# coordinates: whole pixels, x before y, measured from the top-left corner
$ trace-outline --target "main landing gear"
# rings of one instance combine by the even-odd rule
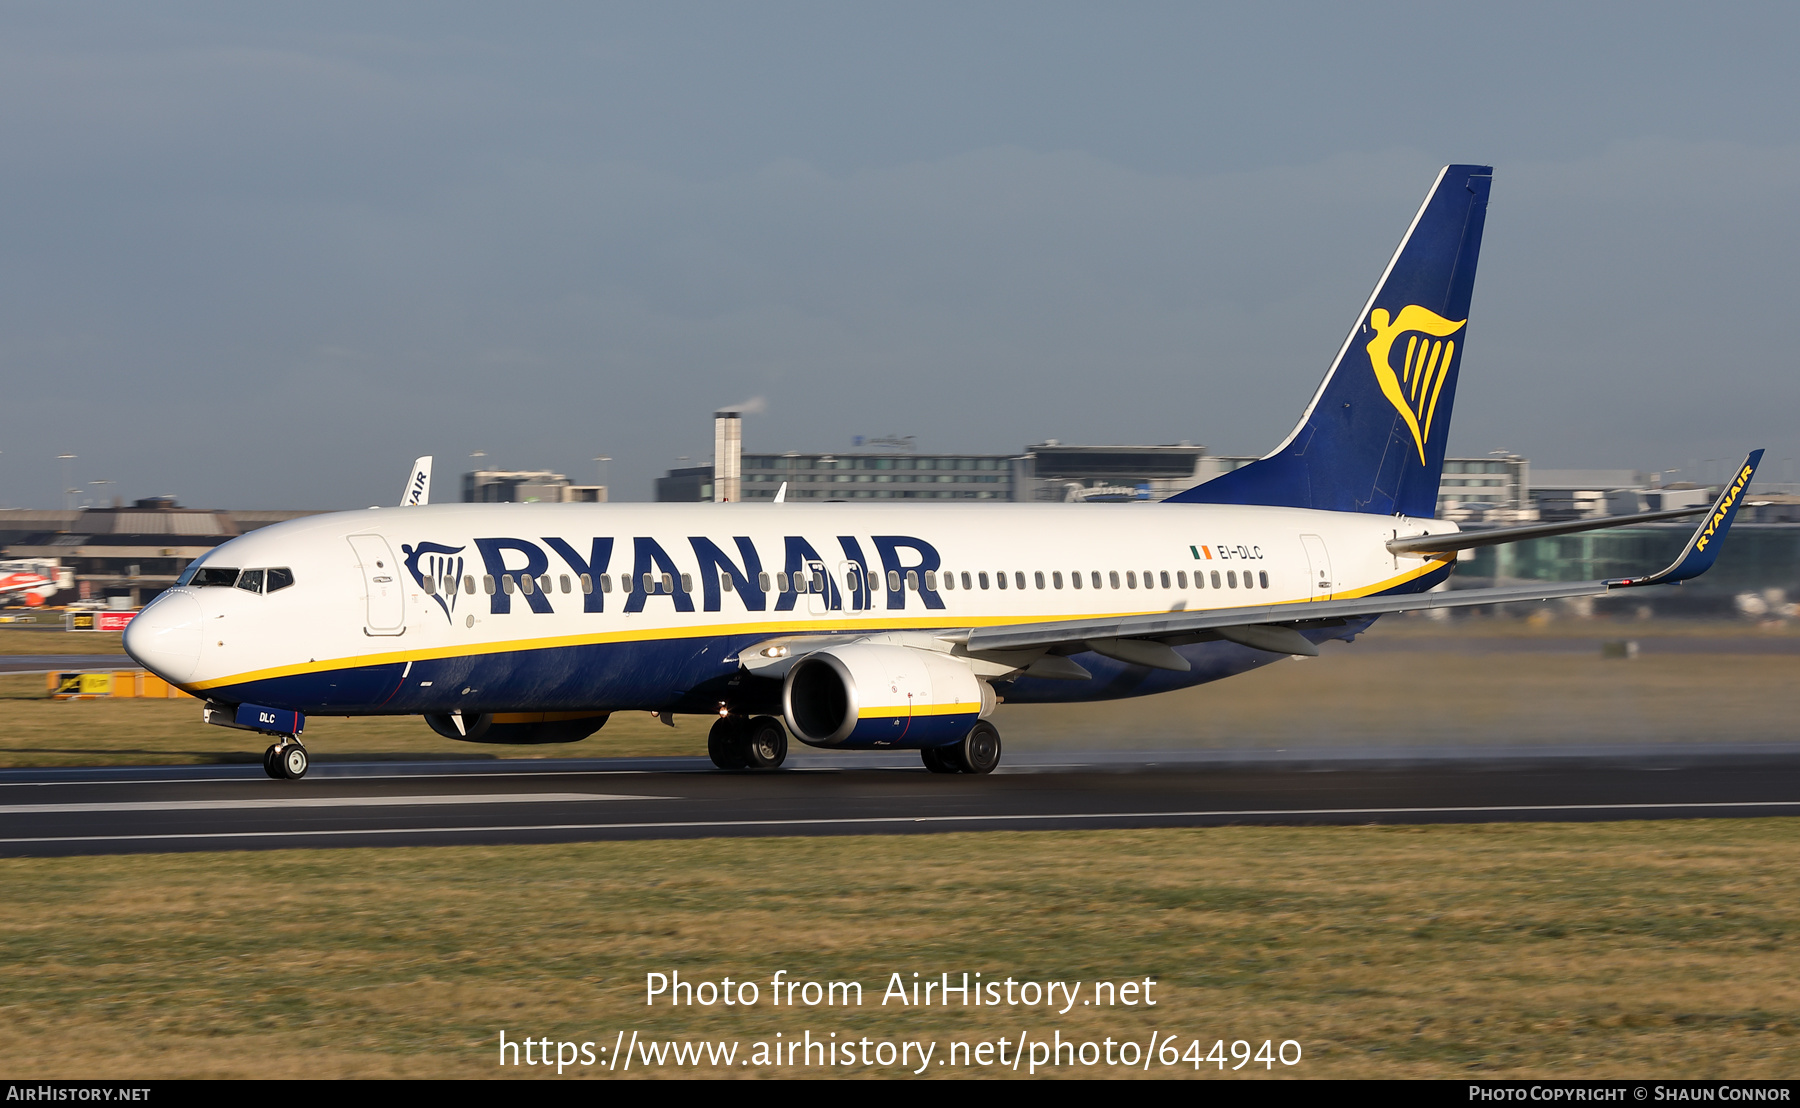
[[[722,769],[768,771],[778,768],[785,760],[788,742],[787,731],[780,718],[764,715],[747,720],[736,716],[721,716],[709,732],[708,753],[715,765]]]
[[[1002,743],[997,729],[985,720],[979,720],[959,742],[948,746],[920,749],[922,760],[927,769],[934,773],[961,773],[981,775],[992,772],[998,765],[1001,757]]]
[[[305,775],[309,766],[308,754],[296,736],[288,736],[267,749],[263,757],[263,768],[269,777],[279,780],[299,780]]]

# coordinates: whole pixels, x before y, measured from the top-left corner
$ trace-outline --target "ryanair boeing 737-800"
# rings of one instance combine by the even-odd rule
[[[1695,510],[1464,533],[1434,515],[1491,181],[1490,168],[1455,164],[1442,169],[1294,431],[1264,458],[1149,507],[986,504],[428,505],[429,465],[408,481],[404,507],[323,515],[270,526],[223,544],[195,563],[127,627],[125,649],[147,669],[205,700],[205,719],[273,736],[264,764],[273,778],[305,775],[305,715],[416,714],[445,739],[501,743],[570,742],[592,735],[617,710],[716,715],[708,748],[721,768],[772,769],[785,759],[788,732],[810,745],[842,749],[916,749],[933,772],[988,773],[1000,762],[1001,738],[989,719],[998,703],[1082,701],[1145,695],[1217,680],[1363,632],[1381,614],[1596,594],[1694,577],[1711,566],[1761,456],[1758,450],[1735,472],[1673,566],[1643,577],[1440,592],[1461,549],[1687,514]]]

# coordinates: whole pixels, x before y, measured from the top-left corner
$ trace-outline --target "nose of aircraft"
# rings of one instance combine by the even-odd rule
[[[156,599],[131,620],[123,635],[123,648],[137,662],[164,679],[179,684],[191,679],[197,667],[200,655],[202,610],[195,598],[183,593],[168,593]]]

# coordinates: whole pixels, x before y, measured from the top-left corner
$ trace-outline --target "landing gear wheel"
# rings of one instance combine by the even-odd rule
[[[788,739],[786,729],[782,721],[772,716],[760,716],[751,720],[746,730],[741,733],[741,748],[747,767],[754,770],[769,771],[776,769],[784,762],[787,753]]]
[[[297,742],[289,742],[277,748],[278,752],[277,764],[282,778],[289,780],[298,780],[304,777],[309,766],[309,759],[305,748]]]
[[[990,773],[999,763],[1001,756],[1001,740],[996,728],[984,720],[977,722],[964,739],[949,750],[959,770],[964,773],[980,775]]]
[[[262,764],[265,774],[272,779],[281,780],[283,775],[278,763],[280,755],[280,745],[271,745],[265,750],[262,760]]]
[[[721,716],[709,732],[708,753],[715,766],[726,771],[747,768],[749,761],[746,738],[746,723],[739,717]]]
[[[951,758],[946,756],[945,748],[922,748],[920,752],[923,763],[930,772],[941,774],[952,774],[961,772],[960,768]]]

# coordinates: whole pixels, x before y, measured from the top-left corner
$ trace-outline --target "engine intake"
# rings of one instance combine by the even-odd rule
[[[885,748],[914,749],[941,746],[961,740],[978,719],[991,713],[997,701],[992,689],[959,660],[938,652],[906,646],[862,643],[815,652],[797,661],[787,672],[783,690],[784,719],[793,734],[808,745],[841,748]]]

